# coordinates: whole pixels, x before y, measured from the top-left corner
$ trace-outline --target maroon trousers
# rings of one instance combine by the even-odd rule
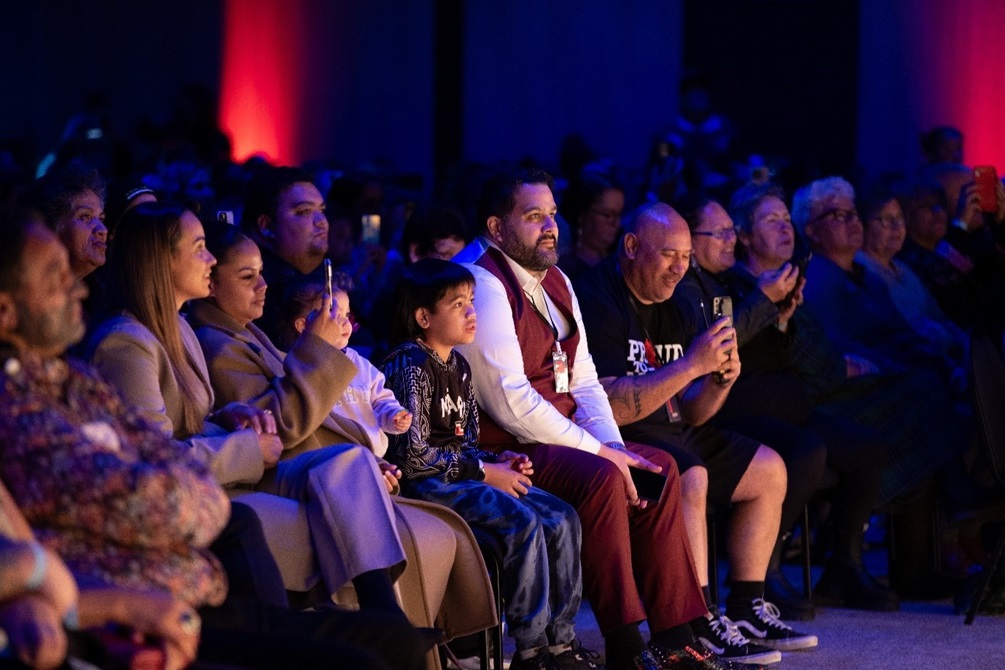
[[[668,479],[662,499],[643,510],[628,506],[625,480],[618,468],[608,460],[584,451],[562,446],[525,444],[481,445],[485,448],[508,449],[527,454],[534,464],[533,484],[555,495],[575,507],[582,524],[582,560],[584,593],[591,605],[603,634],[624,625],[648,619],[650,631],[657,632],[687,622],[705,614],[706,608],[691,554],[681,511],[679,474],[674,460],[664,451],[642,444],[628,443],[628,449],[661,466]]]

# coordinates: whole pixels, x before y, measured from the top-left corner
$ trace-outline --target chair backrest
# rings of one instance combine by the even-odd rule
[[[1005,364],[992,339],[985,334],[975,334],[971,337],[969,375],[979,432],[991,470],[998,482],[1005,485]]]

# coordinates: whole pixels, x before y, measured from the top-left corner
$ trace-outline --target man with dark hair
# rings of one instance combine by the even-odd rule
[[[473,343],[459,348],[470,363],[482,421],[480,446],[493,451],[512,450],[527,454],[535,465],[534,484],[575,506],[583,525],[583,586],[605,638],[608,668],[715,668],[738,667],[715,657],[696,640],[688,622],[706,612],[680,513],[680,482],[673,459],[657,448],[623,442],[589,352],[578,303],[568,279],[558,268],[556,209],[549,175],[538,170],[496,176],[485,185],[478,211],[485,234],[454,259],[465,263],[476,279],[475,305],[481,322],[492,326],[478,330]],[[641,501],[629,467],[659,472],[668,478],[660,500]],[[652,636],[647,648],[637,624],[647,618]]]
[[[291,282],[313,272],[319,268],[328,250],[328,221],[325,214],[325,201],[314,183],[310,174],[302,169],[289,167],[269,167],[256,174],[249,183],[240,227],[260,246],[263,263],[263,274],[269,287],[263,316],[255,322],[271,340],[278,341],[278,326],[284,292]]]

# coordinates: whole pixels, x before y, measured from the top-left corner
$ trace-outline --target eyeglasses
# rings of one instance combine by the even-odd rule
[[[813,219],[812,222],[816,222],[825,219],[831,219],[842,224],[846,224],[853,220],[858,220],[859,216],[857,210],[853,209],[830,208]]]
[[[713,237],[717,240],[723,241],[721,240],[736,239],[738,230],[735,226],[731,228],[726,228],[715,231],[692,231],[692,235]]]

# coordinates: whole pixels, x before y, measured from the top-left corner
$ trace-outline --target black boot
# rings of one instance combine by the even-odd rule
[[[899,601],[895,592],[879,582],[868,573],[860,562],[853,562],[831,557],[813,593],[818,603],[859,609],[879,611],[894,611],[899,609]]]

